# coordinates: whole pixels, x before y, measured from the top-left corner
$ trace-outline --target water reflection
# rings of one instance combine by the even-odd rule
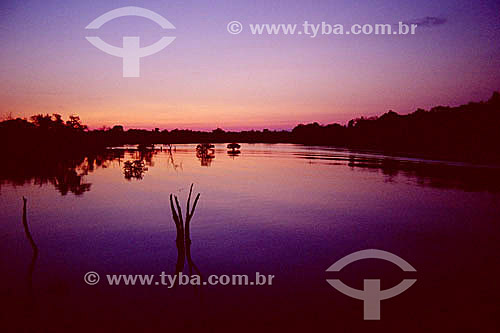
[[[182,162],[178,163],[175,161],[173,152],[172,151],[172,146],[170,145],[168,145],[166,152],[168,156],[167,162],[167,166],[171,166],[175,171],[179,171],[178,170],[182,171]],[[175,153],[176,150],[176,149],[177,148],[173,147]],[[160,150],[163,151],[163,150],[164,149]]]
[[[134,178],[137,179],[143,179],[144,174],[148,169],[145,164],[146,163],[142,160],[136,160],[132,161],[125,161],[124,164],[123,170],[125,179],[130,180]]]
[[[381,172],[384,176],[386,182],[394,182],[398,176],[402,176],[406,179],[412,181],[421,186],[427,186],[437,188],[459,189],[467,191],[479,191],[500,192],[500,179],[497,175],[500,168],[488,166],[476,166],[457,163],[449,163],[437,161],[430,161],[411,159],[400,159],[392,157],[369,156],[352,154],[331,154],[327,155],[311,153],[305,154],[296,154],[297,157],[320,163],[332,165],[346,165],[352,169],[361,169],[366,171]]]
[[[215,157],[215,145],[208,143],[201,143],[203,144],[198,144],[196,147],[196,155],[199,160],[200,160],[201,166],[210,166],[212,161]]]
[[[235,157],[237,156],[242,152],[239,150],[241,147],[242,146],[236,143],[232,143],[227,145],[228,150],[227,153],[230,156],[234,158]]]
[[[332,310],[344,319],[347,327],[360,320],[363,306],[359,302],[352,318],[348,317],[352,301],[336,294],[324,281],[324,270],[337,258],[363,248],[383,248],[407,258],[422,274],[420,289],[384,305],[399,328],[407,318],[407,309],[415,307],[419,318],[429,318],[425,325],[442,322],[442,308],[453,314],[470,314],[470,305],[453,309],[465,295],[455,292],[469,283],[479,286],[480,290],[465,290],[466,297],[480,313],[490,313],[496,295],[487,277],[498,253],[498,194],[466,193],[462,190],[499,191],[497,169],[379,156],[323,148],[286,145],[243,145],[244,153],[233,160],[222,145],[217,145],[218,161],[207,168],[201,166],[195,154],[195,144],[142,152],[133,147],[116,149],[75,160],[70,166],[83,183],[93,183],[91,190],[82,197],[54,195],[52,182],[42,191],[29,186],[19,189],[3,186],[0,203],[0,228],[3,236],[0,263],[5,282],[0,292],[9,304],[25,303],[26,273],[28,263],[28,285],[34,283],[36,298],[36,321],[58,327],[49,331],[70,331],[88,323],[111,330],[131,330],[129,318],[140,318],[134,331],[143,331],[146,324],[164,330],[189,325],[203,326],[205,321],[215,328],[226,327],[237,330],[254,322],[290,323],[274,330],[306,324],[331,324]],[[268,288],[188,286],[171,289],[138,286],[108,287],[103,276],[99,286],[86,286],[81,277],[91,269],[103,274],[156,274],[173,270],[191,275],[275,273],[280,282]],[[20,196],[28,192],[36,212],[30,220],[34,238],[40,249],[40,260],[33,254],[20,225]],[[123,165],[140,160],[148,170],[141,181],[124,181]],[[26,319],[26,312],[13,307],[6,312],[15,326]],[[388,272],[379,277],[390,286],[399,283],[402,277]],[[61,294],[54,277],[71,286],[71,293]],[[204,193],[203,200],[198,199],[194,188],[181,192],[190,182],[196,182],[198,190]],[[428,302],[436,290],[442,290],[443,302]],[[186,193],[181,200],[173,195],[165,208],[167,193]],[[353,275],[363,277],[366,272],[354,268]],[[294,302],[289,301],[290,290],[295,290]],[[437,185],[461,191],[442,191]],[[338,331],[345,331],[343,321],[339,321]],[[40,326],[30,331],[42,331],[46,327]],[[15,177],[29,177],[34,174],[19,174]],[[193,222],[194,207],[199,211]],[[2,173],[7,182],[11,174]]]
[[[201,166],[209,167],[211,165],[212,161],[215,157],[215,152],[213,151],[203,151],[197,150],[196,153],[197,158],[200,160]]]
[[[63,196],[70,192],[76,195],[80,195],[90,190],[91,184],[84,181],[83,176],[92,171],[99,166],[96,159],[91,157],[69,158],[63,158],[48,157],[43,159],[39,159],[35,161],[25,161],[5,160],[0,166],[0,187],[4,184],[9,184],[15,186],[22,186],[26,184],[41,185],[52,184]]]
[[[241,154],[241,151],[237,150],[229,150],[228,152],[227,150],[227,155],[231,157],[233,159],[234,159]]]
[[[406,180],[418,185],[439,188],[450,188],[468,191],[479,191],[500,192],[500,177],[496,177],[500,167],[486,167],[463,164],[394,157],[323,148],[308,148],[292,145],[247,145],[245,156],[241,156],[239,149],[229,149],[226,155],[221,157],[221,162],[218,166],[231,170],[234,165],[224,164],[224,160],[237,158],[245,163],[257,159],[263,174],[267,164],[279,158],[283,162],[283,167],[297,159],[304,159],[310,164],[331,165],[333,173],[335,167],[347,167],[354,171],[376,172],[381,174],[385,182],[394,182]],[[123,177],[128,180],[142,180],[147,172],[154,168],[157,161],[164,161],[158,168],[165,168],[180,172],[184,171],[184,162],[193,158],[193,145],[181,145],[180,149],[168,145],[157,148],[139,149],[135,147],[122,147],[82,156],[53,156],[33,161],[28,159],[22,161],[6,158],[0,165],[0,190],[3,185],[22,186],[27,184],[40,185],[51,185],[62,195],[72,194],[81,195],[90,190],[92,185],[85,177],[99,169],[120,167]],[[210,167],[215,156],[215,146],[211,146],[196,148],[196,157],[202,167]]]

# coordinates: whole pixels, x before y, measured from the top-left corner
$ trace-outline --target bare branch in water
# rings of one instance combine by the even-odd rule
[[[190,219],[194,214],[194,212],[198,201],[200,196],[200,193],[198,193],[195,199],[193,206],[193,208],[190,214]]]
[[[184,223],[183,222],[182,212],[181,209],[177,196],[174,195],[175,201],[177,207],[179,219],[181,226],[182,229]]]
[[[172,215],[176,228],[177,232],[177,236],[176,240],[179,244],[179,242],[183,243],[184,238],[183,227],[181,222],[179,218],[179,215],[176,210],[174,206],[173,200],[173,196],[174,195],[170,194],[170,203]]]
[[[194,268],[196,272],[200,275],[198,269],[191,259],[190,247],[191,243],[190,236],[190,223],[193,216],[200,197],[200,193],[197,194],[194,202],[192,208],[190,206],[191,197],[194,184],[191,185],[186,205],[185,226],[180,204],[177,196],[170,194],[170,206],[173,218],[177,231],[177,239],[176,239],[178,251],[178,258],[176,266],[176,272],[182,271],[186,257],[189,265],[190,271]],[[175,207],[174,204],[174,199],[175,201]]]
[[[186,243],[191,241],[190,238],[190,224],[192,217],[194,214],[195,209],[200,196],[200,194],[198,193],[195,199],[191,213],[189,212],[190,211],[186,212],[186,228],[185,226],[186,234],[185,232]]]
[[[38,249],[34,241],[30,232],[29,227],[27,221],[27,200],[23,195],[23,224],[26,235],[32,247],[34,254],[36,254],[38,253]]]
[[[186,211],[187,215],[189,215],[190,209],[190,203],[191,197],[193,186],[195,184],[191,184],[191,185],[188,198],[187,203]],[[187,221],[187,216],[186,219]]]
[[[29,298],[28,305],[28,316],[31,317],[33,316],[33,312],[35,309],[35,303],[33,287],[33,275],[38,255],[38,248],[36,245],[30,232],[27,220],[27,200],[23,195],[23,212],[22,221],[24,228],[26,236],[28,239],[33,250],[32,259],[28,268],[27,281],[28,294]]]

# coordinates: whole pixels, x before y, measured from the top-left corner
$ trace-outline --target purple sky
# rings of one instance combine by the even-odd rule
[[[78,114],[91,127],[120,124],[127,127],[212,129],[289,128],[300,122],[343,123],[352,118],[380,114],[390,109],[400,113],[408,113],[419,107],[428,108],[437,105],[454,105],[486,99],[500,87],[500,1],[393,1],[385,0],[363,1],[229,1],[170,1],[166,0],[132,1],[19,1],[3,0],[0,5],[1,66],[0,99],[0,116],[29,116],[36,113]],[[346,25],[421,21],[427,17],[438,18],[425,20],[434,23],[418,27],[416,35],[398,36],[291,36],[252,35],[247,27],[249,23],[301,24],[305,21]],[[109,44],[121,47],[123,36],[140,36],[142,46],[152,44],[163,36],[175,36],[176,40],[159,53],[141,59],[141,78],[122,78],[122,59],[105,54],[91,45],[84,37],[96,34]],[[140,17],[123,17],[110,21],[94,32],[84,29],[92,20],[110,10],[124,6],[139,6],[155,11],[173,23],[177,29],[164,31],[155,23]],[[226,24],[233,20],[242,21],[245,30],[239,35],[228,34]]]

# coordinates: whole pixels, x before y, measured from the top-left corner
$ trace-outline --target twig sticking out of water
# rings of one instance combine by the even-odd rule
[[[28,294],[27,314],[29,318],[32,318],[35,310],[35,302],[33,288],[33,275],[38,255],[38,248],[36,245],[30,232],[27,220],[27,200],[23,195],[23,212],[22,221],[24,228],[26,236],[28,239],[33,250],[32,259],[28,268],[27,282]],[[30,326],[33,322],[30,320],[27,322],[31,322]]]
[[[192,183],[190,189],[186,207],[185,224],[183,219],[181,207],[177,196],[170,194],[170,206],[174,222],[176,226],[177,234],[176,242],[178,251],[178,255],[176,267],[176,273],[181,272],[184,267],[184,263],[187,256],[187,260],[190,270],[191,275],[193,267],[199,276],[200,274],[198,269],[191,259],[190,247],[191,243],[190,234],[190,223],[195,211],[198,201],[200,197],[200,193],[197,194],[192,207],[190,207],[193,187]]]
[[[34,241],[30,231],[29,228],[27,221],[27,200],[23,195],[23,217],[22,219],[25,232],[28,239],[32,247],[35,256],[36,255],[38,254],[38,249]]]
[[[191,185],[187,203],[186,222],[185,228],[186,232],[185,236],[186,240],[186,243],[191,242],[190,235],[190,223],[195,211],[196,206],[198,202],[200,196],[199,192],[196,197],[191,212],[190,209],[190,202],[192,193],[193,185],[192,183]]]
[[[177,241],[183,240],[185,239],[186,243],[191,241],[190,238],[190,223],[195,211],[198,201],[200,197],[200,193],[198,193],[195,199],[191,211],[190,208],[190,204],[192,193],[193,187],[192,183],[190,189],[186,207],[185,224],[183,219],[181,207],[177,196],[170,194],[170,206],[172,214],[173,219],[176,226],[177,232]],[[175,200],[175,206],[173,205]]]

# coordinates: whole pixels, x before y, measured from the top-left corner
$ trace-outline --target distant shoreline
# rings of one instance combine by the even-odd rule
[[[376,117],[352,119],[347,125],[334,124],[322,125],[315,123],[298,125],[290,131],[253,130],[236,132],[226,131],[219,128],[209,132],[176,129],[170,131],[157,129],[153,130],[130,129],[125,131],[122,125],[96,130],[88,130],[87,126],[82,124],[78,116],[72,116],[65,122],[59,114],[47,115],[39,114],[27,119],[8,119],[0,122],[0,141],[6,143],[5,148],[12,158],[18,159],[42,157],[46,155],[71,154],[96,151],[112,146],[119,146],[127,144],[146,144],[157,143],[170,144],[193,143],[289,143],[351,149],[369,151],[387,155],[415,157],[443,160],[479,163],[500,163],[500,93],[495,92],[487,102],[473,102],[457,107],[435,107],[427,111],[421,109],[406,115],[400,115],[392,111]]]

